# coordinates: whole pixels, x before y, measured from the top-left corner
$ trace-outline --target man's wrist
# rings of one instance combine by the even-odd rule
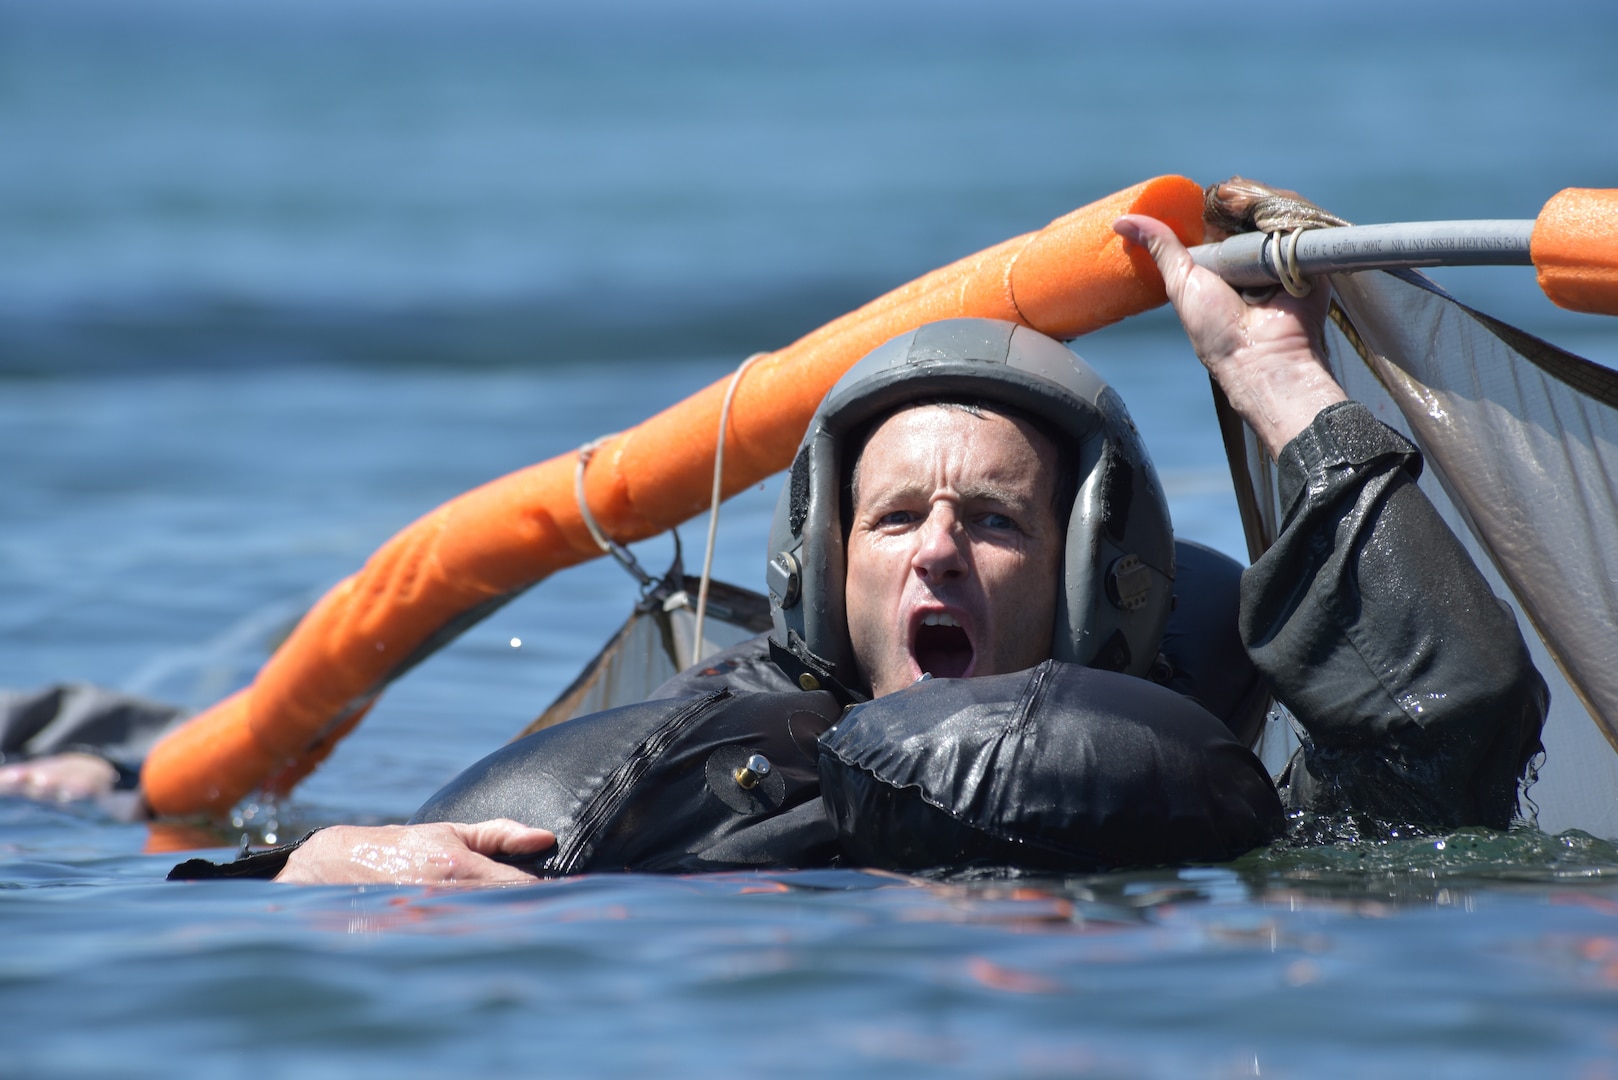
[[[1272,362],[1259,371],[1243,370],[1239,374],[1221,371],[1217,377],[1232,406],[1259,438],[1272,459],[1279,459],[1282,450],[1312,423],[1326,409],[1350,399],[1317,356],[1281,362]]]

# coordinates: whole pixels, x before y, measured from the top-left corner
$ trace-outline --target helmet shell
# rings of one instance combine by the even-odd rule
[[[843,491],[851,471],[850,442],[873,422],[917,400],[955,400],[1002,404],[1040,419],[1067,444],[1059,449],[1074,460],[1079,482],[1067,529],[1051,652],[1054,659],[1144,676],[1154,662],[1172,601],[1175,541],[1162,487],[1138,433],[1117,393],[1064,344],[1016,323],[985,319],[953,319],[926,325],[879,346],[851,368],[828,393],[810,423],[777,506],[771,529],[767,575],[775,641],[810,669],[851,689],[865,690],[852,653],[846,616]]]

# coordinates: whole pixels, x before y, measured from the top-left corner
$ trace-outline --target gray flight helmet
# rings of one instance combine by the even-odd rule
[[[1002,405],[1040,420],[1066,443],[1060,449],[1076,466],[1078,489],[1068,522],[1051,656],[1056,659],[1145,677],[1155,660],[1172,602],[1175,550],[1170,517],[1161,484],[1140,437],[1118,394],[1065,345],[1032,329],[1001,320],[963,318],[932,323],[888,341],[860,360],[832,388],[813,417],[776,508],[770,535],[767,574],[774,642],[810,673],[860,693],[868,692],[853,655],[846,616],[844,494],[858,447],[851,446],[873,423],[914,401],[955,401]]]

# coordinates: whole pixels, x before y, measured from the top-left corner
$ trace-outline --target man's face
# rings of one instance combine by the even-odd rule
[[[847,556],[846,601],[853,653],[875,696],[903,688],[927,672],[936,677],[971,677],[1023,670],[1049,657],[1064,536],[1051,505],[1058,468],[1057,449],[1028,423],[989,412],[976,416],[962,409],[930,405],[908,409],[891,416],[872,433],[861,456]]]

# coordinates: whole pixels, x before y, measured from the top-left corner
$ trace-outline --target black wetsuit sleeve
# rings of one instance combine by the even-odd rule
[[[1323,813],[1358,811],[1385,819],[1445,827],[1479,824],[1503,829],[1516,814],[1518,782],[1539,744],[1549,694],[1524,645],[1511,609],[1494,596],[1469,556],[1415,482],[1422,466],[1418,450],[1355,402],[1330,407],[1284,449],[1278,463],[1283,516],[1282,535],[1243,576],[1240,622],[1243,641],[1280,701],[1298,718],[1302,745],[1279,781],[1288,808]]]
[[[173,881],[237,879],[269,880],[275,878],[285,867],[290,858],[319,829],[313,829],[294,842],[253,852],[244,852],[231,862],[217,863],[195,857],[179,864],[168,873],[166,880]]]

